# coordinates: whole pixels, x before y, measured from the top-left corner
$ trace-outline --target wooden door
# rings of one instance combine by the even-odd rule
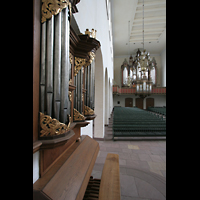
[[[141,108],[139,109],[143,109],[143,99],[141,98],[136,98],[136,107]]]
[[[147,98],[146,101],[146,109],[149,107],[154,107],[154,98]]]
[[[125,98],[125,107],[133,107],[133,98]]]

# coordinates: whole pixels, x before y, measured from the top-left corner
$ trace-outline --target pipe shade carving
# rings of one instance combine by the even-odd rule
[[[40,137],[47,136],[59,135],[64,133],[68,131],[70,126],[71,121],[71,117],[69,117],[69,124],[67,125],[58,121],[57,119],[53,118],[53,119],[48,115],[43,115],[45,114],[40,112],[40,126],[42,130],[40,130],[40,134],[41,133]]]
[[[79,70],[80,70],[83,65],[85,65],[86,62],[85,59],[81,58],[75,57],[75,65],[74,76],[76,76]]]
[[[49,19],[54,15],[56,15],[69,5],[70,17],[71,15],[71,2],[70,4],[69,0],[42,0],[41,13],[42,17],[41,19],[41,23],[43,23],[48,19]]]
[[[94,111],[89,107],[85,105],[84,106],[84,115],[87,116],[94,115]]]
[[[74,108],[74,121],[84,121],[85,119],[85,117]]]

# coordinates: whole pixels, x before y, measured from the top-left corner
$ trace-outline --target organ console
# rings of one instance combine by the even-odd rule
[[[99,150],[99,143],[93,139],[88,136],[83,135],[85,136],[81,136],[79,140],[71,145],[44,175],[35,182],[33,186],[33,200],[48,200],[50,199],[61,200],[65,199],[70,200],[87,200],[91,199],[108,200],[120,200],[120,189],[119,166],[119,158],[118,154],[108,154],[106,159],[102,173],[101,179],[94,179],[91,175]]]

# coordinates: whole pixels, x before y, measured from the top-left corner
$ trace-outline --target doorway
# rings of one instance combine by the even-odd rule
[[[154,107],[154,98],[147,98],[146,101],[146,109],[149,107]]]
[[[143,98],[136,98],[136,107],[142,109],[143,109]]]
[[[133,107],[133,98],[125,98],[125,107]]]

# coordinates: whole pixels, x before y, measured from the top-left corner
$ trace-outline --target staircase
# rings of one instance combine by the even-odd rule
[[[113,123],[113,112],[112,110],[111,117],[109,119],[109,124],[105,126],[105,131],[104,140],[112,140],[113,138],[113,129],[112,131]]]

